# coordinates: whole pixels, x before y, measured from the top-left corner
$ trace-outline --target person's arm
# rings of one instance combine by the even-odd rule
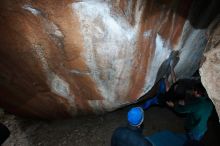
[[[176,112],[181,113],[190,113],[192,110],[193,106],[191,105],[181,105],[177,104],[175,105],[172,101],[168,101],[166,102],[169,107],[173,108]]]

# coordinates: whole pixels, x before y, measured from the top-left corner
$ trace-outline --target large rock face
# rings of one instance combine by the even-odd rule
[[[169,59],[170,53],[174,50],[180,52],[179,61],[175,68],[176,73],[179,78],[190,76],[198,69],[198,65],[207,41],[206,34],[205,36],[207,26],[218,13],[218,0],[213,0],[208,2],[199,0],[161,0],[157,1],[153,0],[49,0],[36,1],[32,0],[1,0],[0,7],[0,106],[13,113],[25,116],[29,116],[43,118],[51,118],[68,117],[80,114],[95,112],[101,112],[113,110],[123,105],[135,102],[139,98],[150,90],[156,81],[166,73],[166,63]]]
[[[220,14],[219,17],[214,21],[212,26],[210,32],[211,37],[210,38],[206,48],[207,50],[204,55],[205,56],[205,60],[200,69],[200,73],[202,82],[207,91],[208,94],[214,104],[219,117],[220,117]]]

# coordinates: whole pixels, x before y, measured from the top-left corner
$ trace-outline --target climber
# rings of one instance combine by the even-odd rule
[[[189,139],[194,140],[200,141],[203,137],[205,133],[207,130],[207,123],[210,115],[211,115],[213,107],[213,105],[209,98],[206,97],[205,90],[201,83],[197,83],[199,84],[194,85],[192,94],[193,96],[192,97],[193,99],[189,102],[191,103],[184,103],[184,101],[181,105],[177,103],[176,104],[171,101],[168,101],[166,102],[168,106],[172,108],[178,113],[183,113],[187,114],[186,120],[185,123],[185,129],[189,138]]]
[[[189,99],[190,101],[190,95],[187,96],[192,89],[193,85],[198,83],[199,82],[198,77],[194,77],[176,80],[176,75],[174,69],[174,68],[177,63],[179,59],[179,52],[177,51],[173,51],[170,56],[160,68],[158,72],[158,76],[162,76],[163,74],[163,78],[159,81],[159,88],[157,94],[153,98],[149,98],[141,107],[146,110],[147,109],[151,106],[154,105],[166,105],[166,101],[171,100],[169,101],[177,102],[185,100],[187,103]],[[172,86],[170,86],[168,79],[170,76]],[[159,73],[161,71],[165,70],[165,72],[161,73]],[[157,81],[159,79],[155,80]]]
[[[157,76],[156,83],[162,76],[162,78],[159,82],[159,89],[155,97],[148,99],[141,107],[144,109],[148,109],[150,106],[155,105],[165,105],[165,104],[167,97],[169,98],[172,96],[170,96],[172,92],[174,90],[169,90],[170,86],[168,80],[169,76],[171,76],[171,83],[175,83],[176,81],[176,76],[174,70],[174,68],[179,59],[179,52],[177,51],[172,51],[168,59],[164,61],[164,62],[161,66],[157,74]],[[168,94],[169,96],[167,96]]]
[[[176,82],[176,78],[174,70],[174,68],[179,60],[179,51],[172,51],[170,54],[170,55],[161,65],[158,71],[155,83],[159,82],[159,89],[155,97],[148,99],[142,106],[143,109],[148,109],[150,106],[155,105],[161,104],[165,104],[164,99],[166,98],[162,98],[163,94],[164,96],[166,92],[169,91],[170,86],[168,80],[170,75],[171,79],[171,84],[175,82]]]
[[[10,133],[10,132],[6,126],[1,123],[0,124],[0,144],[1,146],[8,137],[9,137]]]
[[[142,108],[140,107],[135,107],[130,110],[129,111],[127,115],[128,125],[127,127],[120,127],[115,130],[112,136],[111,142],[111,146],[153,146],[150,142],[150,141],[146,139],[144,135],[142,134],[144,117],[144,112]]]

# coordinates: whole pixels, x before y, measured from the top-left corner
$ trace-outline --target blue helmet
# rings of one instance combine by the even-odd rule
[[[132,108],[128,111],[128,115],[127,116],[129,124],[133,126],[137,126],[141,125],[144,119],[144,112],[142,108],[140,107],[134,107]]]

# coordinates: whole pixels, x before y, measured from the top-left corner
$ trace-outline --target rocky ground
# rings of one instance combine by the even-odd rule
[[[126,113],[130,107],[126,107],[126,108],[113,112],[104,115],[96,116],[92,115],[85,117],[80,117],[73,119],[69,120],[49,121],[39,121],[21,118],[6,114],[2,115],[0,121],[4,123],[10,129],[11,133],[10,138],[2,146],[106,146],[110,145],[110,141],[113,130],[118,126],[126,124]],[[183,132],[183,118],[177,116],[173,112],[166,108],[157,107],[153,107],[146,111],[145,112],[145,122],[144,120],[145,127],[144,134],[149,135],[157,131],[164,130],[168,129],[177,132]],[[217,118],[214,113],[209,122],[209,130],[205,137],[203,141],[207,146],[219,146],[218,141],[218,137],[220,129]]]

